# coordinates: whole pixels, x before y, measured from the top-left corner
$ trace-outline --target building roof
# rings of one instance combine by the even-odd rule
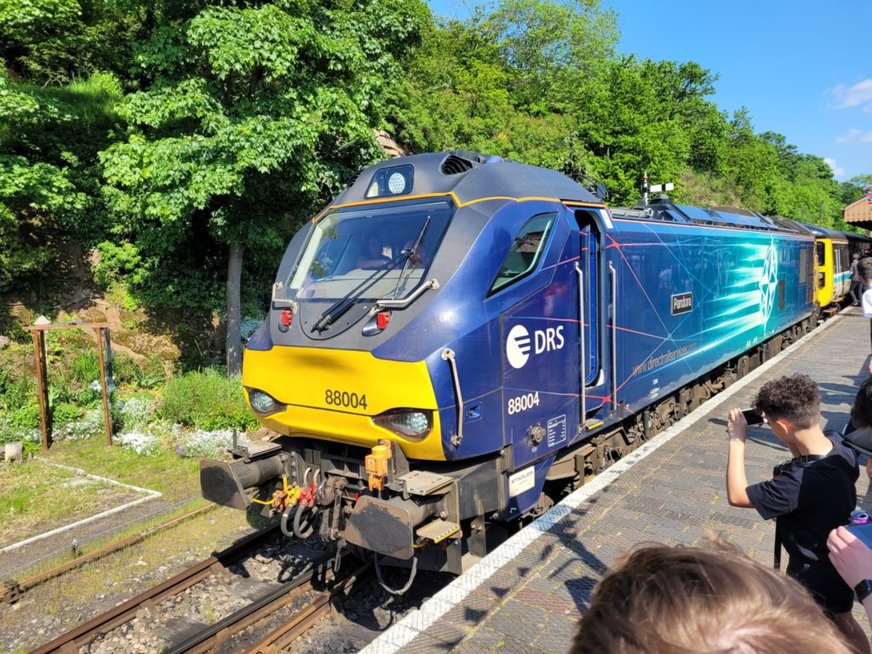
[[[846,206],[843,211],[844,219],[846,223],[868,230],[872,230],[872,201],[864,197]]]

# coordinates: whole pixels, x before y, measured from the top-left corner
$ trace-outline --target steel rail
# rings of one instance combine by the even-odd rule
[[[93,551],[47,571],[25,579],[20,582],[11,579],[5,582],[6,589],[0,600],[10,604],[18,600],[23,593],[39,585],[62,575],[69,571],[80,567],[138,543],[153,535],[187,520],[215,509],[219,505],[207,504],[168,521],[145,530],[135,535]]]
[[[31,651],[30,654],[49,654],[53,652],[71,651],[71,647],[79,647],[90,641],[90,635],[106,633],[131,619],[139,607],[146,602],[177,594],[225,567],[225,565],[241,558],[250,550],[273,535],[279,529],[275,526],[266,530],[252,534],[238,541],[226,549],[207,558],[175,576],[63,634],[49,642]]]

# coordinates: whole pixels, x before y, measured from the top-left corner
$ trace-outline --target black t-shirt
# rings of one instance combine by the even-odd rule
[[[851,511],[856,507],[856,482],[859,473],[855,453],[845,446],[836,432],[826,432],[833,444],[833,449],[823,457],[800,457],[775,467],[772,480],[748,486],[747,491],[750,502],[765,520],[776,518],[783,545],[789,555],[787,572],[815,593],[827,594],[826,589],[815,586],[840,585],[839,594],[844,596],[844,589],[850,590],[838,576],[828,557],[827,538],[832,529],[849,523]]]

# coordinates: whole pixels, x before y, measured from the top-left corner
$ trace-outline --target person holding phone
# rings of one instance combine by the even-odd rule
[[[827,542],[829,558],[847,585],[853,588],[857,599],[863,606],[872,625],[872,551],[868,542],[872,537],[872,522],[867,524],[848,527],[840,526],[830,532]],[[850,423],[852,430],[845,434],[844,439],[849,446],[867,456],[872,455],[872,376],[862,383],[853,403],[850,416]],[[852,532],[852,529],[868,530],[869,538],[866,542]],[[872,482],[872,458],[867,458],[866,471]],[[870,363],[870,374],[872,374],[872,361]]]
[[[820,393],[814,381],[806,375],[797,374],[770,380],[759,389],[752,406],[767,422],[774,436],[786,446],[794,458],[775,467],[772,479],[748,485],[745,467],[745,448],[748,423],[741,409],[730,410],[727,428],[729,439],[726,481],[728,502],[733,506],[756,509],[764,519],[776,520],[776,543],[782,543],[788,554],[787,574],[805,587],[857,652],[872,653],[869,641],[851,613],[854,597],[853,590],[841,577],[829,557],[826,539],[833,529],[849,522],[851,512],[856,506],[856,481],[859,475],[856,457],[835,432],[825,434],[820,425]]]

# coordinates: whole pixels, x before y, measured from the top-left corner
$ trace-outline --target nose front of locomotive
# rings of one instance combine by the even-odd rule
[[[246,349],[243,372],[243,383],[249,404],[261,423],[282,435],[307,437],[371,449],[382,440],[394,442],[409,459],[444,460],[437,403],[426,362],[379,359],[367,350],[336,349],[275,345],[267,351]]]
[[[355,203],[326,213],[310,226],[298,247],[285,258],[273,291],[270,315],[256,338],[249,342],[244,358],[243,383],[249,404],[261,422],[278,433],[370,448],[385,440],[396,444],[409,459],[443,460],[436,395],[426,360],[432,353],[418,343],[408,327],[437,294],[440,283],[430,268],[455,207],[449,198],[393,202]],[[395,344],[386,352],[384,346],[391,341]]]

